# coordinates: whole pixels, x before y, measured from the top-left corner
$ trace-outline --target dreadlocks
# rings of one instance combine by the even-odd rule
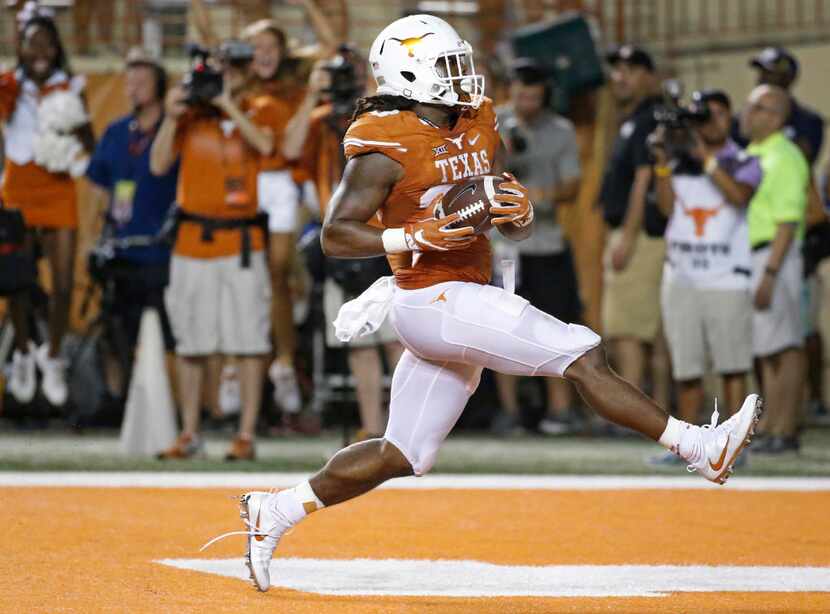
[[[380,96],[364,97],[359,99],[351,121],[355,121],[360,115],[370,112],[377,111],[411,111],[419,102],[402,96],[390,95],[378,95]]]

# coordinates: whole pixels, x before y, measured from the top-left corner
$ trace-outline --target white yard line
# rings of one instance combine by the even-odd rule
[[[667,477],[663,476],[583,476],[509,475],[501,474],[485,475],[435,474],[419,478],[404,478],[391,481],[380,487],[387,489],[468,489],[569,490],[701,490],[712,489],[724,492],[731,490],[752,491],[830,491],[830,478],[733,477],[724,488],[696,476]],[[308,477],[309,473],[179,472],[0,472],[0,487],[78,487],[111,488],[266,488],[291,486]]]
[[[330,559],[278,558],[271,562],[271,577],[276,586],[325,595],[480,597],[661,597],[677,592],[830,592],[830,568],[814,567],[614,565],[552,565],[534,566],[500,565],[477,561],[449,560],[353,559],[343,560]],[[248,576],[243,559],[167,559],[155,562],[173,567],[247,580]]]

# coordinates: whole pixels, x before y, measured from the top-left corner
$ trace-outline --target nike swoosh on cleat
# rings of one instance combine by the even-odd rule
[[[719,471],[722,467],[724,463],[728,448],[730,436],[728,435],[726,443],[718,460],[718,462],[713,464],[711,461],[709,462],[710,468],[714,471]]]

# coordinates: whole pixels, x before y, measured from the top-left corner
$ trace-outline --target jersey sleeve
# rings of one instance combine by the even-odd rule
[[[401,164],[405,162],[409,149],[403,141],[403,132],[399,127],[400,120],[398,111],[390,111],[386,112],[370,112],[362,115],[350,125],[343,139],[344,153],[347,160],[370,153],[380,153],[392,159]]]

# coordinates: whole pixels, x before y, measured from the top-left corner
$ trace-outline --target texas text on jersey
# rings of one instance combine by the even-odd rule
[[[478,109],[466,109],[452,128],[442,128],[420,117],[414,111],[375,111],[362,114],[348,129],[343,142],[346,159],[373,152],[382,153],[402,165],[404,172],[403,178],[395,185],[378,213],[378,220],[384,228],[394,228],[423,219],[426,207],[442,191],[448,190],[451,185],[473,177],[490,173],[500,143],[492,101],[485,98]],[[399,287],[406,289],[422,288],[441,282],[454,280],[489,283],[491,267],[490,242],[486,235],[480,235],[466,250],[422,253],[414,266],[412,253],[392,254],[388,256]]]

